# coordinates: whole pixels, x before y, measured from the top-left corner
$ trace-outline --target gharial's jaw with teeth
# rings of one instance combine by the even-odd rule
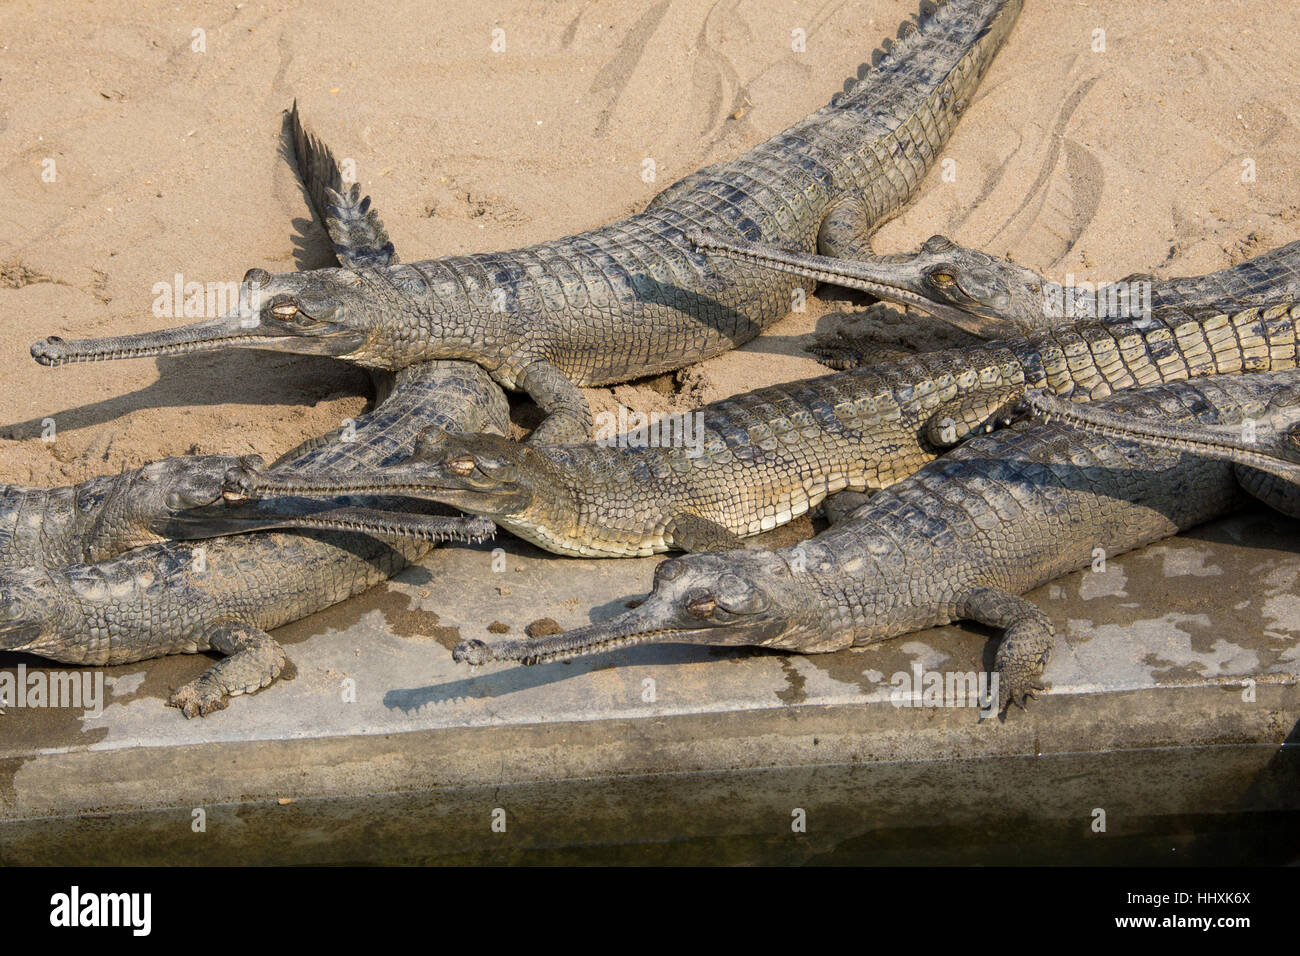
[[[434,542],[480,542],[494,536],[497,526],[489,519],[478,516],[450,516],[385,510],[380,508],[339,505],[326,501],[308,503],[296,497],[264,501],[251,501],[241,505],[221,505],[195,510],[177,530],[176,538],[194,538],[272,530],[331,531],[362,534],[377,537],[410,539]]]
[[[390,496],[425,497],[424,492],[437,492],[437,487],[424,479],[419,472],[399,466],[365,472],[350,471],[345,474],[327,471],[315,473],[305,471],[283,476],[265,473],[258,469],[236,469],[227,474],[222,494],[225,500],[232,504],[283,497],[324,498],[351,496]]]
[[[524,489],[509,485],[489,489],[461,488],[453,475],[444,482],[438,472],[399,465],[368,472],[350,472],[346,475],[327,472],[316,474],[301,472],[286,476],[269,475],[255,470],[238,469],[229,474],[223,492],[224,501],[233,506],[254,502],[271,502],[284,498],[324,499],[353,496],[406,498],[441,503],[472,513],[493,517],[503,517],[526,510],[533,496]]]
[[[1246,466],[1270,473],[1290,482],[1300,483],[1300,405],[1295,403],[1300,392],[1278,396],[1278,400],[1290,399],[1290,404],[1277,408],[1268,408],[1258,422],[1208,425],[1186,422],[1171,422],[1122,414],[1089,404],[1074,403],[1057,397],[1042,389],[1032,389],[1025,393],[1018,410],[1041,423],[1055,423],[1153,447],[1189,453]]]
[[[66,340],[58,336],[50,336],[31,345],[30,352],[35,362],[50,367],[81,363],[185,354],[217,348],[248,347],[261,342],[264,337],[240,329],[235,323],[238,318],[227,316],[172,329],[129,335],[77,340]]]
[[[265,501],[229,494],[226,487],[231,475],[259,474],[264,462],[257,456],[197,456],[167,459],[147,465],[130,476],[128,485],[112,499],[105,499],[105,506],[115,509],[95,525],[104,529],[113,553],[119,553],[126,545],[139,546],[161,540],[189,540],[275,529],[332,530],[437,541],[450,540],[478,541],[491,536],[496,529],[491,520],[393,512],[337,504],[328,500],[307,501],[300,498],[278,498]]]
[[[219,318],[163,331],[94,339],[66,340],[54,335],[32,344],[30,351],[35,361],[49,367],[102,361],[171,356],[233,348],[261,349],[344,358],[360,350],[366,340],[361,333],[341,328],[326,336],[308,337],[286,334],[272,327],[243,325],[247,320],[238,316],[225,316]]]

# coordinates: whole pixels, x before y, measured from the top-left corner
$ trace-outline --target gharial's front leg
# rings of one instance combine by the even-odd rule
[[[871,492],[862,492],[847,490],[842,490],[827,497],[822,504],[823,515],[828,523],[832,525],[848,519],[856,510],[868,504],[872,496]]]
[[[593,416],[588,402],[582,392],[555,366],[546,360],[537,360],[526,366],[519,375],[519,387],[528,394],[548,416],[533,432],[529,438],[529,442],[554,444],[587,442],[590,438],[593,426]]]
[[[1024,709],[1026,702],[1045,686],[1040,679],[1049,660],[1054,642],[1052,625],[1044,612],[1035,605],[1021,597],[996,587],[977,587],[962,595],[958,605],[961,616],[988,626],[1005,629],[996,654],[995,665],[999,683],[999,712],[1003,714],[1012,702]]]
[[[269,685],[278,677],[288,664],[283,648],[268,634],[257,627],[239,622],[221,621],[210,625],[207,642],[211,649],[228,656],[203,673],[200,677],[176,690],[169,698],[168,705],[179,708],[186,717],[203,716],[227,706],[229,697],[253,692]]]
[[[673,516],[666,526],[665,536],[674,548],[690,552],[723,551],[744,548],[744,543],[740,538],[719,523],[695,514],[683,512]]]
[[[823,256],[842,259],[867,261],[875,258],[871,243],[871,236],[881,217],[865,203],[856,197],[846,197],[833,205],[820,224],[817,240],[817,253]]]

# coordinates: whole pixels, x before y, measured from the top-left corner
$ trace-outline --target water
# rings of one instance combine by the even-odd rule
[[[344,798],[300,799],[286,805],[270,799],[206,807],[207,831],[200,840],[191,833],[191,808],[12,823],[0,827],[0,863],[411,864],[1138,864],[1300,864],[1300,746],[1293,740],[1284,746],[1203,746],[1096,753],[789,767],[608,777],[492,787],[438,788]]]

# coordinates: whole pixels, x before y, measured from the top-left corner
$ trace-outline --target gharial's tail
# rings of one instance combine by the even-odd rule
[[[856,194],[865,206],[866,218],[871,226],[890,216],[910,198],[972,98],[979,83],[1017,18],[1022,0],[949,0],[900,30],[900,38],[873,68],[824,107],[770,142],[779,149],[786,136],[800,144],[803,155],[834,171],[837,193]]]
[[[315,216],[328,233],[340,264],[353,267],[390,265],[397,261],[393,245],[368,196],[362,197],[359,182],[347,187],[336,160],[328,146],[304,127],[295,100],[288,114],[296,162],[301,182],[311,200]]]

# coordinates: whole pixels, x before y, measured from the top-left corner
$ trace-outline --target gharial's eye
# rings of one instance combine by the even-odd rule
[[[447,470],[454,475],[463,476],[467,476],[473,472],[475,468],[475,460],[469,456],[461,456],[448,461],[446,465]]]
[[[717,601],[712,595],[706,594],[695,598],[686,605],[686,609],[690,614],[699,618],[706,618],[713,613],[717,606]]]
[[[681,576],[684,567],[678,562],[671,559],[663,562],[657,566],[654,573],[655,581],[671,581]]]
[[[286,319],[294,317],[299,311],[297,304],[291,301],[284,301],[272,305],[270,310],[273,315],[281,319]]]
[[[951,273],[939,271],[930,274],[931,281],[939,285],[947,285],[955,282],[955,278]]]

